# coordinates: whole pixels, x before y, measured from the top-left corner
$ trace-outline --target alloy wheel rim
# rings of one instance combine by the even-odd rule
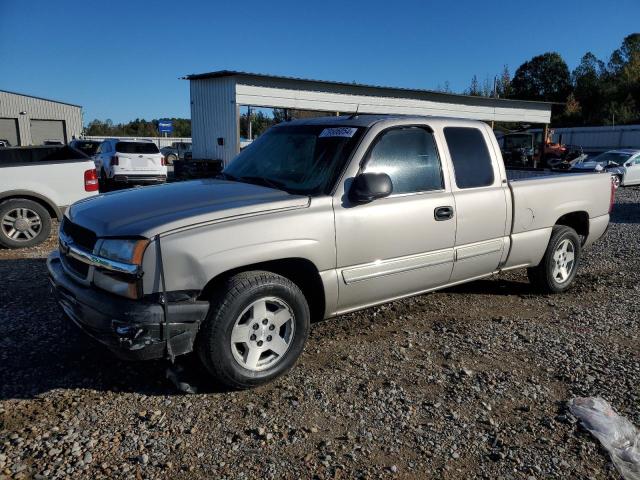
[[[244,368],[251,371],[261,371],[272,367],[282,361],[292,344],[295,332],[294,313],[290,306],[283,300],[277,297],[262,297],[246,307],[236,320],[231,332],[230,345],[233,356],[237,363]]]
[[[28,208],[19,207],[21,208],[15,208],[7,212],[2,218],[1,225],[3,234],[8,238],[14,241],[21,242],[27,242],[38,236],[42,229],[42,220],[38,213]]]
[[[575,247],[572,241],[568,239],[563,239],[554,252],[553,258],[554,262],[554,269],[553,267],[552,275],[555,281],[560,284],[565,283],[571,276],[575,263]]]

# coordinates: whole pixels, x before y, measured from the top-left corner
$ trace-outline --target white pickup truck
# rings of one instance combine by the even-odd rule
[[[60,227],[60,249],[48,258],[49,277],[63,309],[72,320],[122,357],[137,359],[170,358],[195,350],[211,375],[236,389],[259,385],[291,368],[305,345],[311,320],[327,318],[518,268],[527,268],[532,285],[543,292],[563,292],[573,283],[583,250],[603,235],[608,225],[614,190],[610,174],[507,173],[494,134],[486,123],[448,118],[362,115],[287,122],[273,127],[240,153],[217,179],[198,180],[119,192],[73,204]]]
[[[50,236],[52,218],[61,219],[66,208],[74,202],[98,194],[98,179],[93,161],[82,153],[68,147],[52,146],[43,147],[21,147],[0,149],[0,246],[7,248],[15,248],[30,247],[43,242]]]

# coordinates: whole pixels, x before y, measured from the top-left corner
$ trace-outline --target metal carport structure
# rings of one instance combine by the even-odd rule
[[[193,157],[203,159],[220,159],[227,163],[238,153],[240,147],[239,128],[240,109],[241,105],[272,108],[323,111],[329,114],[346,113],[371,113],[445,116],[481,120],[491,122],[517,122],[546,125],[550,122],[552,103],[471,96],[417,89],[399,88],[258,74],[236,71],[223,70],[182,77],[190,81]]]

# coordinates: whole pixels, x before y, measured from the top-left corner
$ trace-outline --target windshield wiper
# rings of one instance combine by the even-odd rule
[[[216,174],[216,178],[232,181],[238,181],[240,180],[236,177],[230,174],[224,172],[220,172],[217,176]]]
[[[257,176],[244,176],[236,178],[238,181],[266,186],[272,188],[289,192],[285,183],[263,177]]]

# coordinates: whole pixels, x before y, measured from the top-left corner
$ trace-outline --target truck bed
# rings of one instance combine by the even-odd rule
[[[507,173],[509,187],[512,193],[513,211],[513,234],[553,226],[560,217],[567,213],[576,212],[583,212],[591,219],[608,214],[612,184],[610,175],[593,173],[558,173],[550,171],[530,171],[514,170]]]
[[[585,172],[563,171],[544,169],[537,169],[507,168],[507,178],[509,182],[525,180],[536,178],[574,175],[592,174],[596,172]]]

